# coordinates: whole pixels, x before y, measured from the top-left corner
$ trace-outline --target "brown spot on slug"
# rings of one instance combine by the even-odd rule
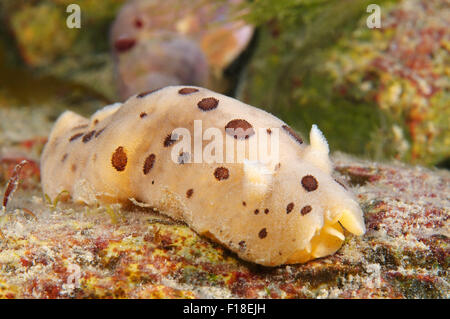
[[[294,207],[294,203],[292,202],[288,204],[286,208],[286,213],[288,214],[292,211]]]
[[[242,203],[243,206],[246,206],[246,202],[244,200]]]
[[[178,93],[182,95],[186,95],[194,93],[199,91],[198,89],[194,88],[183,88],[179,90]]]
[[[197,104],[200,109],[204,111],[209,111],[214,109],[218,106],[219,100],[213,97],[209,97],[203,99]]]
[[[83,133],[78,133],[76,134],[71,137],[70,136],[69,142],[71,142],[79,138],[85,134]]]
[[[219,167],[215,169],[214,174],[215,178],[220,181],[220,180],[224,180],[229,178],[229,170],[226,168],[223,167]]]
[[[154,89],[143,92],[137,95],[137,98],[141,98],[146,97],[146,96],[151,94],[161,89],[162,88],[156,88],[158,89]]]
[[[143,27],[143,23],[141,19],[137,18],[134,20],[134,26],[139,29]]]
[[[240,250],[245,250],[246,248],[246,242],[242,240],[243,241],[241,241],[238,243]]]
[[[267,232],[266,228],[263,228],[263,230],[262,228],[258,234],[259,238],[262,239],[266,237],[267,236]]]
[[[270,128],[269,128],[265,131],[270,135],[272,132]]]
[[[96,133],[95,133],[94,137],[97,138],[106,128],[105,126],[104,128],[100,130]]]
[[[318,186],[318,183],[315,177],[311,175],[307,175],[302,178],[301,183],[305,190],[309,192],[316,190]]]
[[[141,113],[140,114],[140,118],[143,118],[147,116],[147,113],[143,112]]]
[[[235,119],[229,122],[228,122],[226,126],[225,127],[226,133],[232,136],[236,139],[240,139],[244,138],[246,139],[255,134],[255,133],[251,124],[245,120],[243,119]]]
[[[151,154],[145,159],[143,167],[143,171],[144,175],[148,174],[149,172],[152,168],[154,164],[155,160],[155,154]]]
[[[194,190],[193,189],[189,189],[186,193],[186,197],[189,198],[193,195]]]
[[[111,162],[113,167],[118,171],[124,171],[126,167],[127,163],[127,156],[122,146],[118,146],[115,151],[112,155]]]
[[[72,164],[71,167],[72,172],[75,172],[77,168],[76,164]]]
[[[154,185],[154,180],[152,180],[151,184]]]
[[[93,131],[89,131],[91,132],[85,134],[82,139],[83,143],[85,143],[89,142],[96,132],[94,129]]]
[[[264,211],[265,214],[268,214],[269,213],[269,209],[266,208]]]
[[[178,137],[175,133],[173,137],[172,138],[172,134],[168,134],[164,140],[163,145],[165,146],[163,147],[168,147],[175,143],[178,139]]]
[[[99,122],[98,118],[97,120],[96,118],[93,123],[95,125],[97,125]]]
[[[307,205],[302,208],[300,213],[303,215],[305,215],[312,211],[312,207],[309,205]]]
[[[259,213],[259,209],[255,209],[254,212],[255,215],[258,215]]]
[[[286,125],[283,125],[282,128],[292,137],[300,144],[304,143],[303,142],[302,138],[298,136],[296,132],[293,129]]]
[[[79,125],[72,128],[72,131],[75,130],[87,128],[89,126],[86,124],[82,124],[84,125]]]
[[[115,49],[120,53],[126,52],[127,51],[134,47],[136,43],[136,40],[132,38],[121,38],[117,40],[116,40],[114,44]]]
[[[62,162],[64,163],[68,156],[68,155],[69,154],[65,153],[62,158],[61,161]]]

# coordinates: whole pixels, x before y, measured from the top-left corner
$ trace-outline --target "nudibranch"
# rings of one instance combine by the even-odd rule
[[[242,0],[216,1],[192,0],[134,0],[126,2],[120,10],[111,28],[110,42],[115,63],[115,72],[120,96],[125,99],[140,91],[171,85],[187,84],[206,87],[222,93],[232,91],[234,82],[233,77],[237,77],[249,55],[250,45],[255,29],[242,19]]]
[[[310,145],[306,144],[286,123],[267,112],[234,99],[200,87],[169,86],[164,88],[132,96],[124,102],[104,107],[87,119],[71,111],[61,114],[54,126],[42,154],[41,163],[42,184],[44,193],[53,198],[63,191],[68,191],[73,201],[90,204],[96,202],[105,203],[135,201],[154,208],[176,220],[183,221],[196,232],[225,246],[245,260],[268,266],[299,263],[333,254],[341,247],[345,238],[344,228],[355,235],[362,235],[365,231],[363,213],[355,198],[347,188],[333,178],[328,143],[315,124],[310,131]],[[250,144],[260,138],[266,141],[272,150],[278,149],[278,154],[266,160],[250,158]],[[213,142],[216,147],[211,160],[205,157]],[[241,145],[244,150],[243,160],[237,160]],[[222,151],[228,156],[222,161],[216,161]],[[230,148],[233,156],[228,157]]]

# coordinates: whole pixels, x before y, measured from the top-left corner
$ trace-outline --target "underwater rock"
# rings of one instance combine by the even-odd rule
[[[445,2],[437,0],[403,0],[396,3],[381,2],[381,29],[368,29],[366,7],[369,2],[359,1],[349,1],[322,6],[319,13],[306,9],[296,13],[295,8],[286,13],[272,4],[275,18],[265,26],[260,34],[260,44],[248,68],[248,77],[243,81],[245,87],[240,98],[250,104],[263,106],[281,118],[292,119],[291,125],[302,132],[306,132],[312,123],[317,123],[329,140],[331,148],[355,154],[364,154],[380,160],[395,158],[406,162],[434,165],[450,157],[450,132],[448,128],[450,113],[448,89],[448,74],[450,34],[448,30],[450,20]],[[284,20],[276,20],[285,13],[293,21],[292,15],[300,21],[289,26]],[[270,2],[264,8],[266,14],[270,13]],[[310,22],[302,24],[306,20]]]
[[[51,65],[57,65],[60,59],[66,59],[78,55],[79,59],[82,51],[85,55],[94,53],[93,48],[108,44],[107,37],[104,33],[120,6],[126,0],[106,0],[102,1],[86,0],[80,3],[81,28],[70,28],[65,24],[70,13],[66,12],[67,8],[74,1],[66,0],[40,0],[36,1],[18,0],[5,0],[1,2],[0,20],[5,28],[1,30],[10,33],[24,62],[31,67],[45,67]]]
[[[0,93],[0,103],[13,105],[48,104],[55,106],[62,104],[79,109],[94,109],[108,101],[117,99],[115,90],[113,65],[108,46],[108,30],[119,8],[126,0],[85,0],[79,3],[81,11],[81,28],[68,28],[66,22],[70,13],[66,12],[67,6],[75,2],[68,0],[2,0],[0,4],[0,82],[2,89]],[[23,87],[24,92],[17,93],[16,82],[26,81]],[[68,91],[83,91],[80,95],[74,96]],[[39,103],[35,102],[38,97]]]
[[[134,208],[129,210],[115,206],[101,206],[88,209],[79,205],[43,201],[39,184],[33,189],[19,188],[14,195],[7,213],[0,216],[0,298],[7,298],[422,298],[449,298],[449,212],[450,175],[447,171],[362,161],[339,154],[332,158],[336,168],[335,177],[347,183],[347,187],[357,194],[358,200],[365,213],[367,232],[365,236],[350,236],[335,255],[311,261],[304,264],[267,268],[244,262],[220,246],[195,233],[186,225],[177,223],[152,210]],[[37,217],[33,218],[23,208],[30,210]]]
[[[341,154],[332,154],[331,159],[335,168],[334,177],[357,195],[358,202],[363,209],[367,233],[363,236],[349,236],[336,254],[302,264],[268,268],[245,262],[219,245],[197,234],[188,227],[150,209],[136,207],[130,208],[109,205],[88,208],[59,200],[48,201],[42,197],[42,188],[33,175],[27,174],[10,200],[6,211],[0,213],[0,298],[282,298],[450,298],[449,252],[450,236],[450,172],[396,163],[379,163],[361,160]],[[0,139],[1,158],[21,157],[38,160],[37,146],[42,144],[39,136],[33,137],[23,133],[22,127],[9,127],[10,134]],[[23,121],[23,125],[42,120],[30,112],[11,117],[11,112],[3,112],[4,121]],[[24,138],[24,143],[14,143],[21,134]],[[8,178],[7,172],[2,168],[2,181]]]

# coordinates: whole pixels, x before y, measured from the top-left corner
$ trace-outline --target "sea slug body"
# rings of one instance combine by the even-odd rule
[[[105,203],[124,202],[133,199],[155,208],[173,218],[184,222],[198,233],[222,244],[234,252],[242,259],[268,266],[303,262],[335,253],[345,240],[343,227],[355,235],[364,235],[365,229],[362,211],[353,195],[333,178],[328,145],[320,130],[314,125],[310,133],[310,146],[281,120],[262,110],[228,97],[200,87],[169,86],[158,90],[131,96],[127,101],[104,107],[87,119],[70,111],[64,112],[55,123],[41,157],[41,174],[44,193],[54,199],[63,189],[68,191],[74,201],[90,204],[97,201]],[[193,151],[180,146],[191,146],[191,141],[185,141],[184,131],[188,132],[195,140],[199,123],[205,135],[210,134],[201,140],[200,146],[204,155],[213,140],[217,142],[217,132],[223,133],[224,140],[212,157],[217,160],[218,150],[228,154],[226,146],[234,145],[232,160],[216,161],[205,160],[194,145]],[[275,140],[279,149],[278,155],[267,161],[248,159],[249,145],[262,136],[268,138],[270,147],[275,148]],[[237,161],[239,141],[244,146],[246,158]],[[175,134],[177,128],[185,129]]]

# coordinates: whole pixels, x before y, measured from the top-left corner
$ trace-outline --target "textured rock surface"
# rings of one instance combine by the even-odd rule
[[[410,163],[426,165],[436,164],[450,156],[450,139],[447,120],[450,116],[449,73],[449,1],[426,0],[378,1],[381,8],[381,29],[368,29],[366,8],[371,1],[354,0],[333,2],[317,7],[308,6],[308,1],[286,1],[278,4],[263,0],[252,8],[250,17],[260,24],[269,20],[262,29],[259,47],[249,67],[249,72],[242,89],[242,98],[249,104],[263,106],[283,118],[292,119],[292,126],[305,133],[314,122],[319,125],[329,140],[331,148],[355,154],[368,154],[377,159],[395,158]]]
[[[67,28],[66,20],[70,13],[66,13],[67,6],[75,2],[68,0],[3,0],[0,4],[0,83],[3,88],[0,91],[0,106],[4,99],[10,103],[26,105],[25,97],[29,97],[33,104],[40,102],[55,105],[62,103],[79,109],[83,106],[90,106],[94,109],[108,101],[117,99],[113,76],[113,62],[110,55],[107,34],[117,11],[125,1],[121,0],[85,0],[77,2],[81,8],[81,28]],[[82,93],[74,95],[75,90]],[[41,81],[31,81],[37,78]]]
[[[175,223],[155,212],[134,208],[75,206],[61,201],[64,194],[50,203],[42,196],[39,181],[38,158],[45,139],[41,136],[30,136],[28,131],[20,129],[39,119],[31,113],[17,110],[0,113],[4,122],[23,121],[8,127],[9,134],[2,134],[0,158],[1,180],[4,186],[16,164],[26,157],[32,163],[24,167],[21,185],[10,199],[6,211],[0,214],[0,298],[61,298],[74,297],[109,298],[118,297],[141,298],[199,298],[203,297],[270,298],[450,298],[449,254],[450,172],[441,170],[433,170],[396,164],[367,162],[338,154],[334,155],[335,175],[346,182],[357,195],[365,213],[367,235],[360,237],[348,236],[343,246],[335,255],[300,265],[267,268],[244,262],[223,248],[196,234],[184,225]]]

